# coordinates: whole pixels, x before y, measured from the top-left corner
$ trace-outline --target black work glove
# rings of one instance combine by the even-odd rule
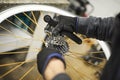
[[[84,17],[73,17],[63,16],[61,15],[57,17],[58,23],[56,27],[54,28],[53,33],[55,35],[56,35],[64,31],[67,32],[74,33],[72,32],[83,34],[85,35],[87,31],[88,23],[89,19],[88,21],[88,18]]]
[[[51,48],[44,48],[38,53],[37,58],[37,64],[38,70],[44,77],[44,72],[46,68],[49,61],[53,58],[58,58],[59,59],[64,63],[65,67],[66,67],[66,66],[63,56],[60,52],[55,49]]]
[[[77,18],[75,17],[69,17],[60,15],[60,16],[57,17],[58,22],[57,26],[53,29],[52,33],[55,35],[59,35],[57,34],[64,32],[62,31],[73,33],[74,32],[78,33],[76,31],[76,24]]]

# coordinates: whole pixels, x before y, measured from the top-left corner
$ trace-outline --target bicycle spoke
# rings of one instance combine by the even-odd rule
[[[33,12],[32,10],[31,12],[34,20],[37,24],[37,21]]]
[[[42,29],[44,29],[42,26],[41,28],[37,21],[34,15],[34,12],[32,15],[34,16],[35,20],[34,20],[29,16],[25,13],[23,13],[25,16],[35,24]]]
[[[22,63],[26,63],[33,62],[35,60],[30,60],[28,61],[16,62],[13,63],[1,64],[0,67],[8,66],[18,64]]]
[[[17,52],[4,52],[0,53],[0,55],[7,54],[25,54],[29,51],[19,51]]]
[[[22,24],[23,22],[23,25],[27,28],[33,33],[35,32],[26,24],[26,23],[21,20],[18,16],[14,15],[16,19],[17,18]]]
[[[26,62],[23,62],[21,63],[15,67],[5,73],[1,76],[0,77],[1,78],[5,77],[7,75],[18,68]]]
[[[22,74],[24,75],[18,80],[21,80],[33,70],[36,66],[36,64],[34,64],[29,70],[24,73],[26,74]]]
[[[93,80],[89,77],[87,77],[89,76],[85,74],[81,72],[80,72],[72,66],[71,67],[72,69],[77,72],[80,76],[80,77],[84,79],[86,77],[91,80]],[[70,66],[71,62],[67,60],[65,61],[67,61],[67,65]],[[69,57],[70,57],[70,56],[69,55]]]
[[[8,19],[5,20],[10,23],[16,27],[22,30],[27,34],[29,35],[27,31],[23,29],[19,26],[13,22]]]

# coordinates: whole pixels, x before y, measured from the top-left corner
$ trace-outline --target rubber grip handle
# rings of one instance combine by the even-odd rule
[[[45,23],[46,22],[51,26],[55,27],[58,23],[58,22],[52,19],[49,15],[45,15],[44,18]]]
[[[82,40],[74,34],[70,32],[62,31],[62,35],[63,33],[65,35],[78,44],[81,44],[82,42]]]
[[[81,44],[82,42],[82,40],[74,34],[70,32],[61,31],[63,32],[61,33],[65,35],[78,44]],[[55,27],[58,23],[58,22],[53,20],[49,15],[45,15],[44,18],[45,23],[46,22],[51,26]]]

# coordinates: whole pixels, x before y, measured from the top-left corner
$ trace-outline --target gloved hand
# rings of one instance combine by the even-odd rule
[[[54,35],[56,35],[62,32],[62,31],[69,32],[71,33],[76,32],[76,22],[77,18],[75,17],[69,17],[60,15],[60,16],[57,17],[58,22],[57,26],[52,30],[54,31],[52,31]]]
[[[63,56],[60,52],[55,49],[51,48],[44,48],[38,53],[37,58],[37,64],[38,70],[43,76],[44,74],[44,72],[46,68],[49,61],[53,58],[58,58],[59,59],[64,63],[65,67],[66,67],[66,66]]]
[[[58,22],[57,26],[53,29],[52,33],[54,34],[52,35],[56,35],[63,32],[73,33],[73,32],[82,34],[86,35],[87,30],[88,26],[88,20],[89,22],[88,18],[84,17],[73,17],[63,16],[61,15],[57,17]]]

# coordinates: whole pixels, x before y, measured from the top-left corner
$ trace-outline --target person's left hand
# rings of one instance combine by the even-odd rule
[[[65,62],[63,56],[60,52],[53,48],[44,48],[38,53],[37,58],[37,64],[38,70],[43,76],[44,74],[44,72],[47,66],[47,65],[52,58],[56,58],[59,59],[63,62],[65,67],[66,67]]]

